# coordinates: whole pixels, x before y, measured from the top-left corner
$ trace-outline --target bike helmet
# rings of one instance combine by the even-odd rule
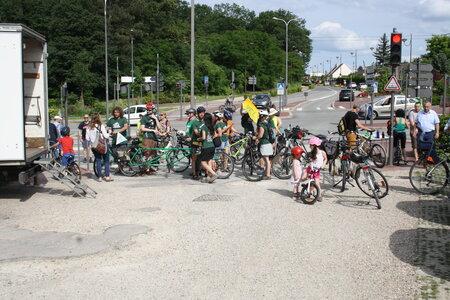
[[[214,115],[218,118],[223,118],[224,116],[225,115],[220,112],[215,112]]]
[[[62,128],[61,130],[61,134],[64,138],[65,137],[70,135],[70,128],[66,126]]]
[[[224,115],[226,119],[231,120],[232,118],[232,113],[228,110],[224,110]]]
[[[315,145],[319,147],[322,143],[321,139],[317,137],[314,137],[310,139],[309,142],[310,145]]]
[[[207,112],[206,111],[206,110],[203,106],[199,106],[197,109],[197,113]]]
[[[195,115],[196,114],[196,110],[192,108],[190,108],[186,110],[185,114],[194,114]]]
[[[185,131],[179,130],[178,132],[177,130],[177,135],[183,137],[186,135]]]
[[[268,116],[269,114],[267,110],[260,110],[259,112],[260,116]]]
[[[298,159],[298,157],[299,159],[304,152],[304,149],[300,147],[297,146],[297,147],[292,148],[291,153],[294,157]]]
[[[146,108],[149,109],[149,108],[154,109],[157,107],[151,102],[150,102],[146,104]]]

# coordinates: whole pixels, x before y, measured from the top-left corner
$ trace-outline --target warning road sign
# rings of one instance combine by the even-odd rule
[[[385,91],[400,91],[401,89],[401,88],[396,77],[394,76],[392,76],[389,80],[384,88]]]

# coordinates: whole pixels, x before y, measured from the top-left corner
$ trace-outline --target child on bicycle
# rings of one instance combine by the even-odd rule
[[[70,137],[70,128],[66,126],[61,129],[61,132],[62,138],[58,140],[58,142],[51,146],[50,149],[57,148],[60,144],[62,147],[63,155],[61,159],[61,165],[65,167],[67,167],[68,164],[70,160],[72,160],[75,156],[74,150],[73,148],[74,142],[73,138]]]
[[[327,162],[327,156],[325,151],[319,149],[322,142],[319,137],[314,137],[309,140],[310,149],[311,149],[309,154],[311,161],[311,165],[307,167],[302,176],[301,180],[303,181],[307,179],[311,175],[315,180],[315,182],[319,189],[319,196],[317,201],[323,201],[322,193],[320,185],[320,170],[326,166]]]
[[[304,151],[303,148],[297,146],[292,149],[291,152],[293,160],[292,163],[292,167],[291,184],[294,184],[292,199],[297,200],[299,196],[299,192],[298,188],[301,182],[302,173],[303,173],[301,164],[300,159]]]

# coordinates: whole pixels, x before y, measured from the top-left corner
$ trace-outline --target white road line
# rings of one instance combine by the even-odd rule
[[[331,107],[327,107],[328,110],[333,110],[335,108]]]
[[[316,107],[317,110],[321,110],[320,107]]]
[[[341,109],[345,109],[345,107],[341,106],[338,107]]]
[[[302,111],[304,109],[300,107],[295,110],[297,111]]]

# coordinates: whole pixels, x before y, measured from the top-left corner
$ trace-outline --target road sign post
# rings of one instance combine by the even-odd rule
[[[374,105],[373,101],[374,97],[374,93],[378,93],[378,82],[375,82],[375,76],[376,70],[375,66],[369,66],[367,67],[366,80],[366,84],[368,84],[368,90],[371,94],[370,109],[371,107],[370,120],[370,125],[373,125],[373,105]],[[368,110],[367,108],[366,113]]]

